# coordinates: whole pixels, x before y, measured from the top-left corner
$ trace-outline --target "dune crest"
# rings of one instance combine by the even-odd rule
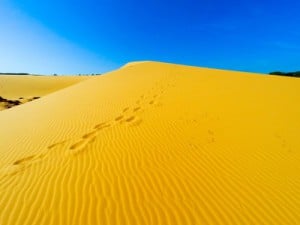
[[[300,224],[300,188],[300,143],[297,136],[300,131],[300,99],[299,92],[300,80],[283,77],[258,75],[247,73],[218,70],[152,62],[130,64],[107,74],[83,80],[67,87],[55,89],[39,100],[0,113],[0,224],[13,225],[51,224],[55,225],[78,224],[255,224]]]

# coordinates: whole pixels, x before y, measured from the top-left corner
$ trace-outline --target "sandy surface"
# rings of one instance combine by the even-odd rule
[[[0,111],[6,109],[32,101],[46,95],[75,84],[84,80],[91,78],[90,76],[49,76],[27,75],[0,75]]]
[[[44,86],[34,92],[11,85],[6,87],[7,81],[0,80],[1,87],[5,89],[5,97],[40,96],[45,97],[0,112],[0,225],[14,225],[51,224],[55,225],[94,224],[256,224],[300,224],[300,117],[300,79],[285,77],[261,75],[149,62],[130,64],[111,73],[79,81],[70,79],[63,84],[51,77],[42,78]]]

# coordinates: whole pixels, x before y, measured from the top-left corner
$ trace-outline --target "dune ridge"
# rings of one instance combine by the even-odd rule
[[[300,191],[299,156],[300,106],[296,103],[300,101],[300,97],[297,93],[300,87],[300,81],[292,78],[259,75],[153,62],[132,63],[115,71],[78,82],[74,85],[57,89],[38,100],[0,112],[0,224],[143,224],[300,224]]]

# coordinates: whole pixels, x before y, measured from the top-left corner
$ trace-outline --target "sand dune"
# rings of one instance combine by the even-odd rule
[[[110,73],[85,80],[70,80],[55,84],[54,78],[46,77],[42,78],[46,88],[49,83],[54,84],[44,92],[42,87],[38,94],[44,98],[0,112],[0,224],[13,225],[51,224],[55,225],[76,224],[261,224],[300,224],[300,144],[298,136],[300,129],[300,98],[299,94],[300,80],[292,78],[260,75],[151,62],[129,64]],[[7,96],[25,95],[12,85],[6,90]]]
[[[49,76],[23,75],[0,75],[0,110],[2,110],[26,103],[33,100],[37,99],[43,96],[56,91],[90,78],[91,77],[85,76]]]

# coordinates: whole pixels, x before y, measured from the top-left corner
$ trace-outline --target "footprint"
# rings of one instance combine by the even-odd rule
[[[95,131],[88,133],[82,136],[83,139],[86,139],[94,137],[97,133],[98,132]]]
[[[133,109],[133,112],[136,112],[140,110],[141,108],[142,107],[137,107]]]
[[[111,125],[106,123],[105,121],[104,123],[102,123],[95,125],[94,129],[100,130],[111,126]]]
[[[15,166],[28,166],[37,161],[41,160],[45,155],[43,154],[39,154],[37,155],[33,155],[23,158],[20,159],[15,161],[12,165]]]
[[[96,136],[92,137],[88,142],[88,144],[92,143],[96,140]]]
[[[153,100],[148,103],[151,105],[153,105],[155,102]]]
[[[65,143],[67,141],[60,141],[62,142],[55,143],[47,147],[49,149],[51,149],[55,147]]]
[[[1,179],[7,176],[16,174],[19,170],[20,172],[20,168],[16,168],[18,167],[15,165],[8,165],[3,167],[2,167],[0,171],[0,179]]]
[[[142,123],[142,119],[138,119],[134,121],[131,123],[131,126],[137,126]]]
[[[102,123],[101,123],[94,126],[94,129],[98,129],[107,123],[104,123],[106,122]]]
[[[75,150],[80,149],[84,147],[85,147],[86,143],[86,140],[81,140],[79,141],[74,144],[70,146],[70,150]]]
[[[107,124],[103,126],[102,127],[101,129],[107,128],[111,126],[111,124]]]
[[[35,158],[35,155],[31,155],[33,156],[30,156],[17,160],[12,164],[15,165],[19,165],[26,164],[26,163],[31,161],[31,160]]]
[[[33,155],[22,158],[15,161],[11,164],[4,166],[0,171],[0,179],[7,176],[12,176],[18,174],[18,173],[23,171],[30,167],[35,163],[38,161],[40,161],[46,155],[44,154],[39,154],[37,155]]]
[[[76,154],[81,152],[85,150],[88,146],[88,145],[92,143],[96,140],[96,136],[95,136],[90,139],[84,139],[77,142],[69,147],[69,149],[72,153]]]
[[[130,122],[134,121],[136,117],[134,116],[132,116],[130,117],[125,120],[126,122]]]
[[[124,108],[122,112],[124,113],[128,111],[129,109],[129,107],[125,108]]]
[[[115,121],[119,121],[125,117],[122,115],[117,117],[116,116]]]

